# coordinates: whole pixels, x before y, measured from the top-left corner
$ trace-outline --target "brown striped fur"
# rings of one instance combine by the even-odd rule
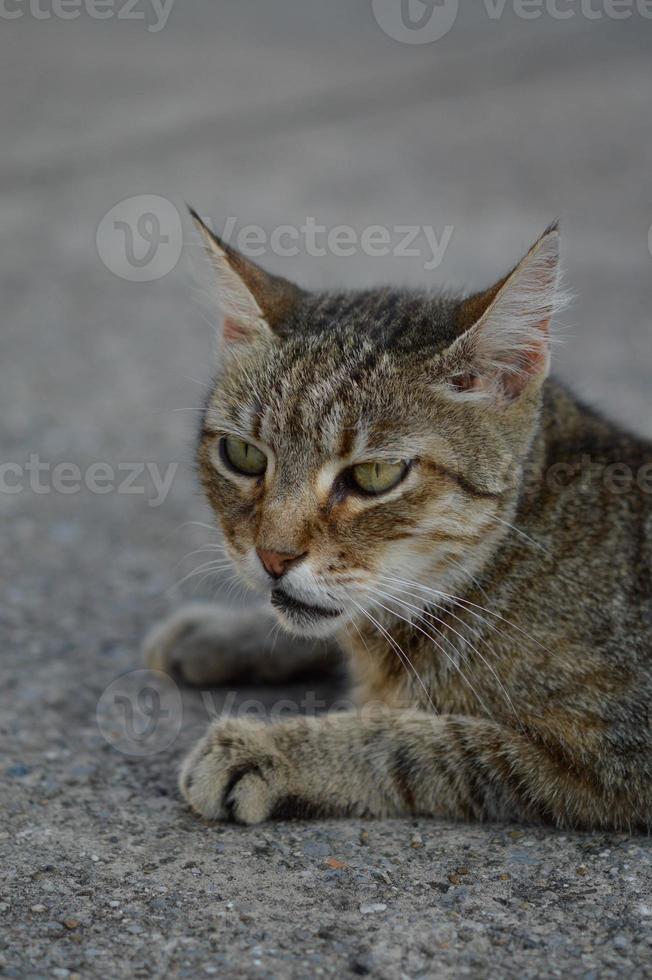
[[[649,829],[652,821],[652,742],[649,713],[652,685],[651,492],[635,482],[617,490],[600,476],[586,479],[584,456],[599,467],[625,463],[635,477],[652,463],[652,448],[584,407],[548,375],[548,328],[558,287],[555,228],[550,230],[508,278],[469,299],[385,290],[345,294],[309,294],[269,276],[201,229],[220,276],[229,278],[225,316],[238,323],[222,347],[215,385],[207,402],[197,454],[202,481],[223,533],[227,551],[244,577],[268,596],[274,588],[256,558],[256,547],[307,556],[280,584],[294,599],[342,611],[332,619],[275,612],[290,633],[284,652],[273,654],[281,678],[317,662],[311,636],[331,636],[349,657],[357,707],[345,713],[265,725],[235,719],[214,725],[185,761],[180,788],[192,807],[203,816],[252,823],[281,815],[391,816],[421,814],[472,819],[544,820],[564,827]],[[164,669],[180,668],[196,683],[223,681],[270,666],[270,610],[245,629],[228,614],[194,607],[159,627],[147,643],[149,663]],[[351,491],[344,475],[356,461],[392,457],[411,463],[404,482],[382,497],[364,497]],[[226,433],[253,440],[270,458],[265,476],[254,480],[228,473],[217,448]]]

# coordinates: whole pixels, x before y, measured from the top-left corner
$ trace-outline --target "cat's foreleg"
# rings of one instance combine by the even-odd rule
[[[435,716],[422,712],[386,710],[371,714],[356,711],[317,718],[298,718],[270,725],[241,720],[216,723],[193,749],[183,766],[180,783],[182,793],[193,809],[204,817],[254,823],[278,816],[355,816],[388,817],[422,815],[478,820],[544,820],[566,825],[603,824],[592,782],[582,770],[565,767],[541,745],[518,732],[487,719],[463,716]]]
[[[216,605],[193,603],[184,606],[151,630],[145,639],[143,646],[145,661],[149,667],[175,675],[188,684],[201,685],[244,682],[261,683],[286,681],[303,674],[318,672],[331,666],[337,655],[336,647],[323,642],[292,637],[280,631],[274,616],[265,609],[258,608],[237,610]]]

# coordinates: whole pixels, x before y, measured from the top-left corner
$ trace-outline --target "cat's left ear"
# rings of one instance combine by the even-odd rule
[[[261,339],[271,339],[302,295],[302,291],[296,286],[283,278],[271,275],[213,233],[193,209],[189,208],[193,220],[202,237],[212,265],[217,275],[218,290],[223,317],[223,325],[221,339],[223,348],[249,344]]]
[[[460,397],[484,398],[504,403],[515,400],[531,384],[542,383],[550,369],[550,322],[552,317],[564,304],[565,300],[560,292],[559,233],[556,223],[548,229],[511,273],[492,287],[463,301],[458,312],[458,325],[464,331],[444,354],[449,384]]]

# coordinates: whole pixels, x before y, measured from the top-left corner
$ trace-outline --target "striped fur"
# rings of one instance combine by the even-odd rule
[[[558,233],[553,227],[504,281],[468,298],[386,290],[344,294],[308,294],[265,273],[203,231],[228,296],[238,296],[224,340],[214,388],[208,399],[198,446],[200,476],[224,534],[228,553],[242,576],[268,598],[274,588],[256,555],[256,547],[306,556],[283,577],[282,587],[295,601],[328,610],[328,616],[296,620],[291,612],[270,609],[255,621],[249,643],[214,610],[181,612],[148,642],[149,662],[166,670],[190,664],[191,679],[200,684],[250,673],[269,655],[268,630],[274,614],[295,638],[287,641],[298,670],[317,662],[310,637],[322,637],[344,649],[351,665],[357,709],[325,718],[300,718],[268,726],[233,720],[213,726],[184,763],[180,788],[192,807],[206,817],[253,823],[280,815],[428,815],[475,819],[540,820],[573,827],[649,829],[652,817],[652,742],[649,713],[652,673],[651,497],[635,482],[620,491],[581,471],[584,454],[599,467],[625,463],[636,476],[652,465],[652,448],[580,405],[563,387],[548,378],[550,319],[559,305]],[[405,480],[382,497],[352,494],[343,474],[358,461],[409,460]],[[267,472],[258,480],[231,473],[220,456],[219,439],[227,433],[251,442],[267,455]],[[278,661],[282,677],[290,676],[287,654]]]

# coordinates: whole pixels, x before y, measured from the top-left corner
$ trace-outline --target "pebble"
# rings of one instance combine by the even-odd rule
[[[14,778],[20,778],[25,776],[29,774],[29,767],[22,763],[18,763],[11,766],[6,770],[6,776]]]
[[[372,869],[372,874],[381,880],[386,884],[391,885],[391,879],[388,873],[381,869]]]
[[[310,857],[328,857],[332,852],[332,847],[325,842],[317,841],[308,841],[303,844],[303,855]]]
[[[374,965],[373,955],[365,953],[353,957],[350,963],[351,970],[354,974],[362,976],[368,975],[373,971]]]
[[[529,854],[525,851],[515,849],[509,854],[507,860],[511,863],[533,866],[539,863],[538,859]]]
[[[370,914],[374,914],[386,911],[387,905],[383,903],[362,903],[360,906],[360,912],[364,915]]]
[[[334,857],[326,858],[325,862],[331,869],[336,870],[341,870],[346,868],[346,863]]]

